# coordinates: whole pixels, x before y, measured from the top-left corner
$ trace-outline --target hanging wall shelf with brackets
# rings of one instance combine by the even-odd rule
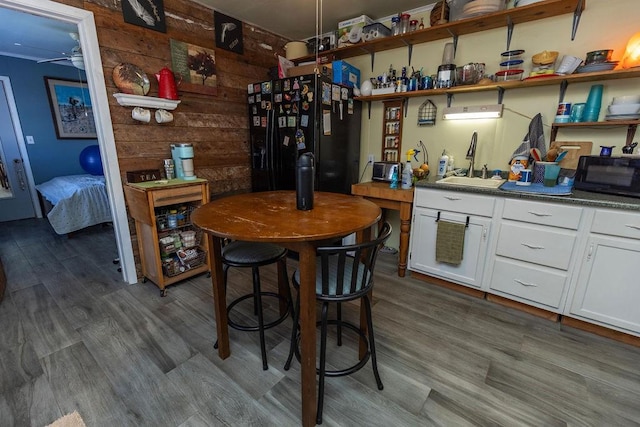
[[[508,28],[507,45],[509,47],[514,25],[543,19],[570,13],[574,15],[571,39],[573,40],[577,31],[580,17],[585,7],[585,0],[545,0],[530,5],[510,8],[497,12],[430,27],[399,35],[382,38],[322,52],[320,56],[332,56],[336,60],[359,56],[367,53],[371,55],[371,63],[373,71],[375,53],[403,47],[408,47],[409,65],[411,64],[412,49],[414,45],[453,37],[455,44],[459,36],[504,27]],[[293,60],[297,63],[315,60],[315,55],[310,55]]]
[[[121,106],[130,107],[141,107],[155,109],[174,110],[180,102],[180,100],[173,100],[161,98],[120,93],[114,93],[113,95]]]

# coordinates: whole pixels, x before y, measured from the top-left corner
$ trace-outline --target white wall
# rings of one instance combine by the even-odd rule
[[[506,169],[511,153],[521,142],[527,131],[530,117],[542,112],[547,148],[549,144],[550,125],[553,121],[559,97],[559,85],[505,91],[503,100],[505,111],[502,119],[492,120],[443,121],[440,114],[434,127],[417,127],[418,106],[427,98],[436,104],[439,114],[446,105],[446,95],[409,98],[408,113],[403,122],[402,151],[416,147],[421,139],[428,149],[430,167],[435,167],[444,148],[455,157],[457,167],[468,167],[465,156],[473,130],[478,130],[478,146],[476,156],[476,168],[480,169],[486,163],[489,169]],[[531,56],[544,50],[559,51],[559,58],[566,54],[584,58],[586,52],[602,49],[614,49],[613,60],[621,60],[628,39],[639,30],[640,0],[586,0],[586,7],[582,14],[575,40],[571,42],[572,14],[515,25],[510,49],[524,49],[525,75],[531,70]],[[499,70],[500,53],[506,50],[507,28],[500,28],[459,37],[456,58],[456,65],[472,62],[484,62],[490,75]],[[614,153],[619,153],[626,139],[626,127],[589,129],[559,130],[557,141],[593,141],[593,154],[599,153],[600,145],[615,145]],[[361,174],[370,152],[380,161],[382,140],[382,102],[374,102],[371,106],[371,120],[367,114],[367,106],[363,106],[361,150]],[[368,55],[346,60],[360,69],[362,79],[380,75],[392,64],[398,71],[409,62],[406,48],[376,53],[373,73]],[[422,68],[429,74],[435,74],[441,62],[444,44],[453,40],[447,39],[413,46],[412,65],[416,70]],[[607,114],[606,108],[613,96],[640,92],[639,79],[596,82],[604,84],[603,102],[600,115],[600,121]],[[451,105],[497,104],[497,92],[490,92],[459,94],[454,97]],[[566,102],[584,102],[593,83],[569,84],[565,97]],[[388,245],[397,247],[399,233],[395,233]],[[371,177],[370,166],[362,181],[366,181]],[[399,221],[395,215],[394,229],[399,230]]]

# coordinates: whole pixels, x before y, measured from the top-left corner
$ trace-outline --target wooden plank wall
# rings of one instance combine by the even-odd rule
[[[250,190],[250,172],[246,88],[249,83],[268,79],[267,70],[276,64],[274,51],[281,51],[287,40],[247,24],[243,26],[244,55],[238,55],[215,47],[213,11],[188,0],[164,0],[167,32],[161,33],[123,22],[120,1],[108,0],[83,1],[82,7],[94,13],[98,35],[117,149],[122,175],[128,170],[161,168],[163,158],[170,158],[170,143],[188,142],[194,145],[196,175],[209,180],[212,194]],[[131,119],[131,108],[120,107],[111,95],[118,91],[111,78],[113,68],[121,62],[133,63],[143,69],[151,80],[150,96],[157,96],[157,81],[153,75],[165,66],[171,67],[170,38],[215,50],[218,85],[218,94],[214,96],[179,92],[181,102],[174,113],[174,122],[160,125],[153,120],[147,124]],[[261,43],[273,46],[274,52],[260,47]]]
[[[209,180],[212,197],[226,193],[251,191],[248,122],[248,108],[246,100],[246,90],[249,83],[268,80],[268,69],[278,64],[273,52],[284,56],[283,46],[289,41],[260,28],[245,23],[243,27],[244,55],[238,55],[215,47],[213,11],[189,0],[164,0],[167,32],[162,33],[125,23],[121,11],[121,0],[55,0],[55,1],[93,12],[96,26],[122,180],[126,183],[126,170],[162,169],[162,159],[170,158],[170,144],[184,142],[193,143],[195,156],[194,161],[196,175]],[[216,96],[179,92],[181,103],[173,112],[175,121],[165,124],[137,122],[131,118],[131,107],[121,107],[111,94],[118,92],[111,77],[113,68],[120,63],[131,63],[143,69],[151,80],[150,96],[157,96],[158,86],[154,74],[165,66],[171,67],[170,38],[215,50],[218,90]],[[138,253],[134,226],[131,230],[136,258]],[[273,51],[262,48],[261,44],[272,46]]]

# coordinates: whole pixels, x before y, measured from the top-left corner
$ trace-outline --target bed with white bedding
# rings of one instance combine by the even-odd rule
[[[36,186],[43,199],[52,205],[51,210],[47,212],[47,217],[56,234],[67,234],[90,226],[113,221],[109,205],[104,176],[86,175],[74,175],[57,177]]]

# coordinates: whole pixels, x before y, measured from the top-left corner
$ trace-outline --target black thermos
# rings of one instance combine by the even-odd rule
[[[298,158],[296,166],[296,194],[297,210],[309,210],[313,209],[314,186],[315,166],[315,160],[312,153],[304,153]]]

